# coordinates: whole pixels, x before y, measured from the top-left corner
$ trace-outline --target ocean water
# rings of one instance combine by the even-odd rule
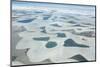
[[[81,62],[86,61],[84,62],[90,61],[94,61],[95,59],[95,23],[96,18],[95,13],[95,6],[91,5],[80,5],[62,4],[56,4],[46,3],[28,2],[19,2],[13,1],[12,6],[12,65],[18,65],[37,64],[55,63],[72,62]]]

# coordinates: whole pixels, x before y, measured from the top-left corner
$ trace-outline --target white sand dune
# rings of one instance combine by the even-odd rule
[[[15,50],[14,54],[16,55],[13,55],[18,57],[13,61],[13,65],[17,65],[24,64],[22,65],[29,64],[36,64],[53,63],[70,62],[88,61],[92,61],[95,60],[95,18],[94,18],[90,16],[94,16],[94,14],[89,15],[85,15],[81,13],[79,14],[68,13],[67,10],[67,9],[62,12],[56,9],[55,10],[53,13],[51,9],[47,11],[46,6],[45,9],[39,10],[38,8],[33,10],[34,9],[30,10],[33,11],[31,15],[24,14],[18,13],[18,14],[15,12],[20,10],[23,11],[27,9],[21,9],[23,8],[17,9],[16,7],[16,11],[14,8],[15,14],[14,12],[13,17],[18,18],[12,21],[14,22],[12,24],[14,32],[11,33],[16,35],[12,37],[13,42],[16,39],[19,39],[16,37],[20,37],[20,38],[13,50]],[[20,55],[22,54],[15,51],[18,50],[25,50],[24,53],[26,55]],[[78,60],[76,59],[70,58],[74,56],[80,56]],[[71,41],[70,43],[68,42],[67,41],[66,45],[65,42],[66,41],[70,39]],[[41,12],[34,13],[36,12],[34,10],[41,11]],[[56,45],[52,44],[49,43],[56,43]],[[15,41],[14,43],[11,45],[15,45]],[[31,21],[30,19],[35,19]],[[88,31],[92,31],[93,32],[88,32]],[[21,59],[25,59],[24,61]],[[26,59],[27,57],[28,61]],[[94,29],[89,29],[92,28]],[[47,45],[48,47],[45,46]],[[47,37],[47,41],[46,39]],[[24,16],[21,16],[22,15]]]

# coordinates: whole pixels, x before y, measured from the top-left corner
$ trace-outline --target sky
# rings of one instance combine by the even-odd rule
[[[95,7],[96,6],[91,5],[93,6],[81,5],[77,5],[65,4],[59,4],[49,3],[45,3],[41,2],[43,3],[39,2],[18,2],[14,1],[13,4],[15,6],[30,6],[28,7],[36,6],[45,7],[43,6],[47,7],[51,7],[60,8],[66,8],[64,9],[69,8],[71,8],[69,6],[76,8],[76,9],[81,7],[83,9],[91,9]]]
[[[34,8],[38,7],[41,8],[39,7],[51,8],[61,10],[61,9],[64,10],[69,11],[76,12],[85,13],[83,12],[91,14],[95,14],[95,6],[93,5],[80,5],[66,4],[59,4],[51,3],[37,2],[22,2],[18,1],[20,2],[13,1],[12,3],[12,7],[13,9],[18,8],[24,7],[25,8]]]

